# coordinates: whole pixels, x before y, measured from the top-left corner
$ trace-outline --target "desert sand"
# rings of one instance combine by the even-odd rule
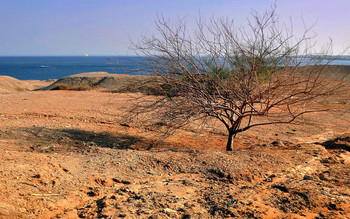
[[[198,130],[194,127],[183,128],[170,137],[159,143],[155,130],[125,122],[125,110],[131,107],[134,98],[145,94],[125,92],[125,87],[117,87],[124,92],[112,92],[110,87],[72,87],[68,90],[44,89],[54,81],[20,81],[6,77],[0,77],[0,84],[8,84],[0,88],[0,211],[0,218],[185,218],[220,218],[224,217],[249,218],[350,218],[350,92],[349,85],[322,104],[330,111],[306,115],[301,118],[295,124],[258,127],[240,134],[236,140],[236,149],[232,152],[225,152],[225,132],[213,132],[209,130]],[[118,80],[125,84],[125,76],[121,76]],[[80,79],[88,75],[75,76]],[[107,76],[102,73],[98,77]]]

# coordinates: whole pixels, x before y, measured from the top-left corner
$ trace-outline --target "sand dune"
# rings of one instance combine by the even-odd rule
[[[0,76],[0,94],[18,92],[20,91],[31,90],[35,88],[31,85],[23,81],[21,81],[12,77],[8,76]]]

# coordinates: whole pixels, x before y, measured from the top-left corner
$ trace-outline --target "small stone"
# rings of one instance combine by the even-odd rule
[[[248,204],[244,201],[240,201],[239,203],[243,205],[247,205]]]
[[[328,204],[328,209],[331,210],[337,210],[337,205],[334,203],[332,202]]]
[[[270,143],[273,145],[276,146],[280,143],[278,141],[274,141]]]
[[[274,141],[270,143],[271,145],[277,147],[277,146],[281,147],[285,147],[285,144],[281,141]]]
[[[182,215],[182,219],[190,219],[191,218],[191,214],[187,213],[186,213]]]
[[[313,177],[309,175],[304,175],[303,180],[313,180]]]
[[[120,217],[126,217],[126,214],[125,213],[121,213],[117,216]]]
[[[35,174],[37,175],[32,176],[32,178],[41,178],[41,175],[39,174]]]
[[[98,193],[94,192],[95,191],[91,191],[87,193],[88,196],[93,197],[98,196]]]
[[[173,210],[169,208],[165,208],[164,207],[163,212],[170,216],[175,216],[177,212],[178,211]]]
[[[320,175],[319,173],[319,178],[320,180],[329,181],[328,177],[327,179],[325,175],[321,173]]]
[[[150,209],[139,209],[137,210],[137,214],[140,214],[138,215],[143,214],[150,214],[151,213]]]

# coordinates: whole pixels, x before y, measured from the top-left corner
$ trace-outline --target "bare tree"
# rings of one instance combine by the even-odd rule
[[[324,68],[328,63],[326,54],[331,45],[325,46],[321,52],[315,52],[314,36],[308,27],[300,37],[294,36],[292,26],[280,25],[274,8],[262,14],[254,12],[246,27],[235,27],[233,20],[221,18],[212,18],[208,23],[199,18],[195,30],[189,31],[184,20],[172,23],[160,16],[155,24],[159,33],[150,37],[144,36],[135,46],[146,58],[147,69],[154,75],[153,80],[161,85],[163,95],[155,98],[145,97],[137,102],[137,106],[131,111],[138,116],[147,114],[149,118],[158,118],[158,122],[167,124],[175,129],[198,120],[203,123],[209,119],[214,119],[221,122],[227,129],[228,134],[226,150],[231,151],[236,134],[257,126],[290,123],[303,114],[320,110],[312,107],[311,103],[320,97],[327,95],[338,87],[325,82],[322,76]]]

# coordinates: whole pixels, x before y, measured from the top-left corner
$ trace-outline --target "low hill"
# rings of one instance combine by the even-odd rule
[[[58,80],[46,87],[39,89],[42,90],[82,90],[99,89],[99,88],[111,90],[111,92],[141,92],[147,94],[157,95],[162,94],[163,88],[158,84],[152,80],[151,76],[132,75],[114,74],[110,74],[106,72],[91,72],[85,73],[77,74],[65,77]]]
[[[137,76],[117,74],[110,74],[106,72],[91,72],[87,73],[83,73],[69,76],[62,78],[58,80],[52,84],[40,90],[87,90],[91,89],[100,88],[111,89],[120,91],[123,90],[136,89],[141,86],[148,78],[144,76]]]
[[[8,93],[12,93],[21,91],[30,90],[34,89],[35,88],[31,85],[25,82],[9,76],[0,76],[0,92],[1,94]]]

